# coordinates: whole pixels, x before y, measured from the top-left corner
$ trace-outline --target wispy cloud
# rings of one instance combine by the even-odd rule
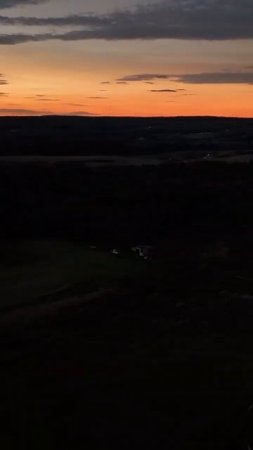
[[[45,102],[60,101],[60,99],[58,98],[53,97],[49,97],[43,94],[37,94],[34,96],[27,96],[23,98],[28,99],[30,99],[41,102]]]
[[[81,111],[72,111],[65,114],[65,115],[78,116],[97,116],[100,114],[97,114],[85,111],[79,110]]]
[[[18,108],[0,108],[0,114],[5,115],[40,115],[38,116],[45,115],[49,115],[54,114],[50,111],[39,111],[30,109]]]
[[[69,106],[82,107],[87,106],[87,105],[79,103],[68,103]]]
[[[0,85],[7,85],[8,83],[8,82],[5,78],[3,74],[0,74]]]
[[[33,116],[54,115],[58,115],[65,116],[69,115],[74,116],[95,116],[98,115],[87,111],[81,111],[83,110],[77,111],[71,111],[66,113],[60,114],[62,113],[56,113],[52,111],[40,111],[31,109],[19,108],[0,108],[0,114],[3,115],[15,115],[20,116],[18,115],[27,116]]]
[[[89,96],[91,97],[87,97],[87,98],[95,100],[102,100],[107,99],[107,97],[97,96]]]
[[[37,98],[36,100],[40,102],[56,102],[60,101],[60,99],[54,98]]]

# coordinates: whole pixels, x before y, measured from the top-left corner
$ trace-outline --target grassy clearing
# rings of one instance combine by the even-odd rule
[[[144,262],[116,256],[108,252],[95,250],[91,250],[82,244],[77,244],[65,242],[43,241],[27,241],[16,243],[2,244],[1,258],[0,263],[0,308],[6,307],[38,300],[45,296],[58,290],[75,289],[86,291],[116,282],[122,279],[134,277],[144,269]]]

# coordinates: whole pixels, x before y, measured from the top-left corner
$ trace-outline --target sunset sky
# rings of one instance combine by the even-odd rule
[[[70,114],[75,115],[172,116],[179,115],[207,115],[253,117],[253,0],[61,0],[0,0],[0,56],[1,60],[0,75],[0,115]]]

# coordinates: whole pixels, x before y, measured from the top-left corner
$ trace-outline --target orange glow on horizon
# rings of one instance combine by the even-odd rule
[[[66,94],[60,90],[54,96],[47,89],[43,90],[32,88],[23,95],[19,92],[0,96],[0,115],[28,115],[59,114],[64,115],[75,114],[110,116],[189,116],[193,115],[253,117],[253,87],[241,89],[236,86],[189,86],[185,86],[186,92],[170,93],[152,93],[147,91],[147,85],[129,86],[123,88],[116,86],[110,87],[110,92],[101,92],[100,87],[96,84],[83,91]],[[8,91],[2,87],[1,92]],[[230,94],[233,89],[233,95]]]
[[[0,115],[85,114],[108,116],[189,116],[194,115],[244,117],[253,117],[253,85],[241,84],[188,84],[168,79],[154,80],[154,85],[143,82],[131,82],[127,84],[117,84],[116,80],[128,74],[149,73],[185,73],[218,70],[217,66],[209,67],[197,59],[195,65],[190,60],[186,60],[185,67],[177,55],[171,64],[165,62],[163,53],[149,59],[147,52],[142,59],[137,51],[146,51],[146,43],[136,43],[137,50],[130,48],[129,43],[121,44],[123,53],[116,52],[116,43],[110,43],[111,51],[104,55],[105,47],[93,47],[93,43],[57,43],[32,43],[14,47],[1,47],[2,55],[5,65],[3,74],[9,84],[0,86]],[[152,43],[157,53],[161,47],[163,51],[166,43]],[[174,40],[173,44],[183,52],[186,44],[178,43]],[[171,89],[179,92],[149,92],[153,89],[158,90]],[[110,84],[101,84],[108,80]],[[211,44],[207,48],[210,53]],[[198,47],[196,47],[196,58]],[[202,59],[204,54],[202,49]]]
[[[0,87],[0,115],[30,115],[57,114],[66,115],[70,114],[112,116],[202,116],[253,117],[253,86],[241,84],[189,84],[168,80],[155,80],[155,84],[148,84],[144,82],[131,82],[127,84],[117,84],[116,79],[127,71],[122,69],[120,73],[111,70],[105,74],[97,70],[79,71],[75,68],[49,67],[34,66],[34,70],[26,71],[32,67],[24,67],[24,62],[16,67],[13,60],[7,60],[8,84]],[[151,92],[153,88],[155,91],[170,89],[178,92]],[[106,80],[111,80],[109,84],[102,84]]]

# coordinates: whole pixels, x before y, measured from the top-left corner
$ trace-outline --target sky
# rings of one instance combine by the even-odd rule
[[[51,114],[105,116],[175,116],[204,115],[253,117],[253,0],[51,0],[0,0],[0,115],[38,115]]]

